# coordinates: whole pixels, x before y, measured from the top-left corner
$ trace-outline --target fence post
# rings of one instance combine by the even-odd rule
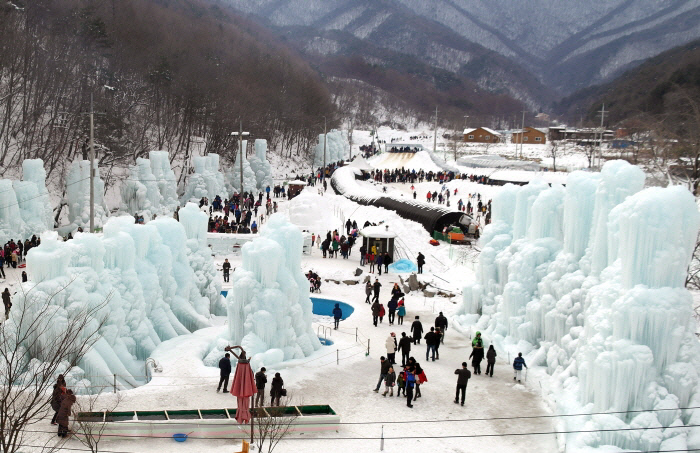
[[[358,340],[358,329],[356,326],[356,343]]]
[[[337,361],[337,365],[339,365],[339,349],[336,350]]]
[[[117,376],[115,373],[113,376],[113,384],[114,392],[116,395],[117,391]]]
[[[370,353],[370,340],[368,337],[368,342],[367,347],[368,345],[367,351],[367,355],[371,354]]]

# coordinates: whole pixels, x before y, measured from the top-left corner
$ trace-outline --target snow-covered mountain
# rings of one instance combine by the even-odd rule
[[[387,49],[416,56],[436,67],[467,75],[480,68],[475,80],[483,74],[482,86],[489,79],[494,89],[509,89],[508,84],[518,80],[521,85],[528,85],[526,72],[519,67],[527,68],[545,85],[566,94],[581,88],[606,81],[634,64],[668,49],[700,37],[700,2],[695,0],[533,0],[516,2],[512,0],[226,0],[239,10],[255,16],[276,27],[308,27],[316,31],[318,35],[307,41],[306,50],[330,54],[341,51],[343,42],[322,36],[324,31],[335,30],[346,32],[359,39]],[[528,96],[538,96],[536,86],[521,91],[519,98],[527,100]],[[508,66],[498,56],[506,57],[516,64]]]

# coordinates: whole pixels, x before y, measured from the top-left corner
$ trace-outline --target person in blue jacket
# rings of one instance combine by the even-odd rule
[[[404,369],[405,389],[405,393],[407,400],[407,405],[410,409],[414,406],[412,404],[413,396],[413,390],[416,380],[413,367],[407,367]]]
[[[377,267],[379,275],[383,274],[382,273],[382,269],[383,257],[381,253],[377,253],[376,257],[375,258],[375,263]]]
[[[522,353],[518,353],[518,357],[515,358],[513,363],[514,373],[514,380],[516,380],[517,378],[518,383],[521,383],[521,375],[522,369],[523,367],[527,368],[527,366],[523,357],[522,358]]]
[[[342,309],[340,308],[338,303],[336,303],[334,308],[332,312],[334,317],[334,329],[337,330],[339,326],[339,322],[342,318]]]

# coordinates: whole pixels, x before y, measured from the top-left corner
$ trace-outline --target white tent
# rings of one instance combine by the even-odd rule
[[[363,156],[357,156],[352,162],[348,163],[348,167],[356,168],[363,171],[369,172],[373,170],[374,168],[370,165],[369,164]]]

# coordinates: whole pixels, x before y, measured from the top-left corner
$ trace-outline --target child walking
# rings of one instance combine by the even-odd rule
[[[383,394],[384,398],[385,396],[386,398],[387,392],[391,392],[389,396],[393,396],[393,388],[395,384],[396,380],[396,375],[394,370],[391,366],[387,375],[385,379],[385,390]]]

